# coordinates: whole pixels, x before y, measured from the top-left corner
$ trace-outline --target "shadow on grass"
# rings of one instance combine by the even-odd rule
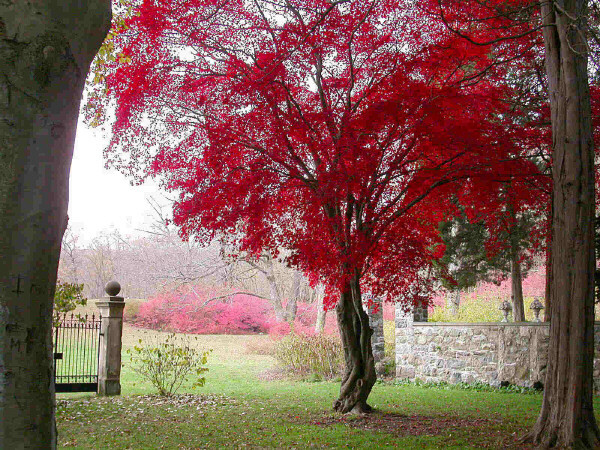
[[[324,427],[328,427],[336,425],[344,425],[350,428],[366,431],[387,433],[397,438],[435,436],[445,436],[445,440],[449,446],[460,446],[461,444],[483,448],[524,449],[535,448],[531,446],[521,444],[517,441],[527,430],[512,423],[507,423],[499,417],[476,417],[447,414],[432,416],[414,414],[410,415],[381,411],[374,411],[373,413],[364,415],[326,415],[316,420],[312,420],[309,424]]]

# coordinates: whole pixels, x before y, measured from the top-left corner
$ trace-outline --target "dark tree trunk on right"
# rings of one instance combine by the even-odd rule
[[[551,248],[552,242],[552,235],[553,237],[551,226],[550,227],[550,232],[549,232],[546,256],[546,265],[545,294],[545,301],[544,318],[544,322],[549,322],[551,317],[552,303],[551,295],[552,275],[552,257],[551,259],[552,252]],[[551,198],[553,199],[553,195]]]
[[[537,422],[528,437],[533,443],[542,447],[581,448],[595,448],[599,443],[600,434],[593,411],[594,301],[594,272],[595,268],[594,245],[594,157],[592,137],[590,100],[587,70],[587,49],[585,40],[587,8],[587,2],[583,0],[564,0],[555,2],[541,1],[546,64],[549,87],[553,142],[553,207],[552,278],[550,287],[552,303],[547,373],[542,406]]]

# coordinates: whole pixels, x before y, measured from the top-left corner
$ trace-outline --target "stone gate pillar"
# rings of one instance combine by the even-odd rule
[[[120,395],[121,391],[120,377],[121,365],[122,334],[123,322],[123,312],[125,304],[123,297],[117,296],[121,288],[118,282],[112,281],[106,285],[105,290],[109,297],[104,300],[97,301],[96,304],[100,311],[102,318],[100,334],[99,351],[98,382],[98,395],[104,396],[113,395]]]
[[[371,339],[373,354],[376,367],[378,367],[377,363],[384,359],[385,355],[384,329],[383,328],[384,323],[383,314],[383,304],[380,298],[373,297],[372,300],[372,307],[366,307],[369,319],[369,325],[373,332]]]
[[[412,306],[406,306],[401,302],[396,303],[395,318],[395,341],[396,345],[395,349],[396,359],[396,377],[399,379],[409,379],[414,380],[415,376],[414,355],[413,357],[414,347],[414,329],[413,324],[416,322],[428,322],[428,311],[426,307]]]

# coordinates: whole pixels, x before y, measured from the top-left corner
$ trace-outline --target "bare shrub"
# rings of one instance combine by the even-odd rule
[[[275,342],[275,357],[279,365],[291,373],[306,378],[310,377],[313,379],[330,379],[338,377],[343,367],[343,352],[341,343],[338,337],[323,334],[315,335],[305,335],[292,332],[288,335]]]

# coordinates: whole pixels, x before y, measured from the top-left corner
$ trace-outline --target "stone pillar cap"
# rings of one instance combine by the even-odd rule
[[[105,291],[110,297],[114,297],[118,295],[121,289],[121,288],[120,284],[116,281],[111,281],[107,283],[105,287]]]

